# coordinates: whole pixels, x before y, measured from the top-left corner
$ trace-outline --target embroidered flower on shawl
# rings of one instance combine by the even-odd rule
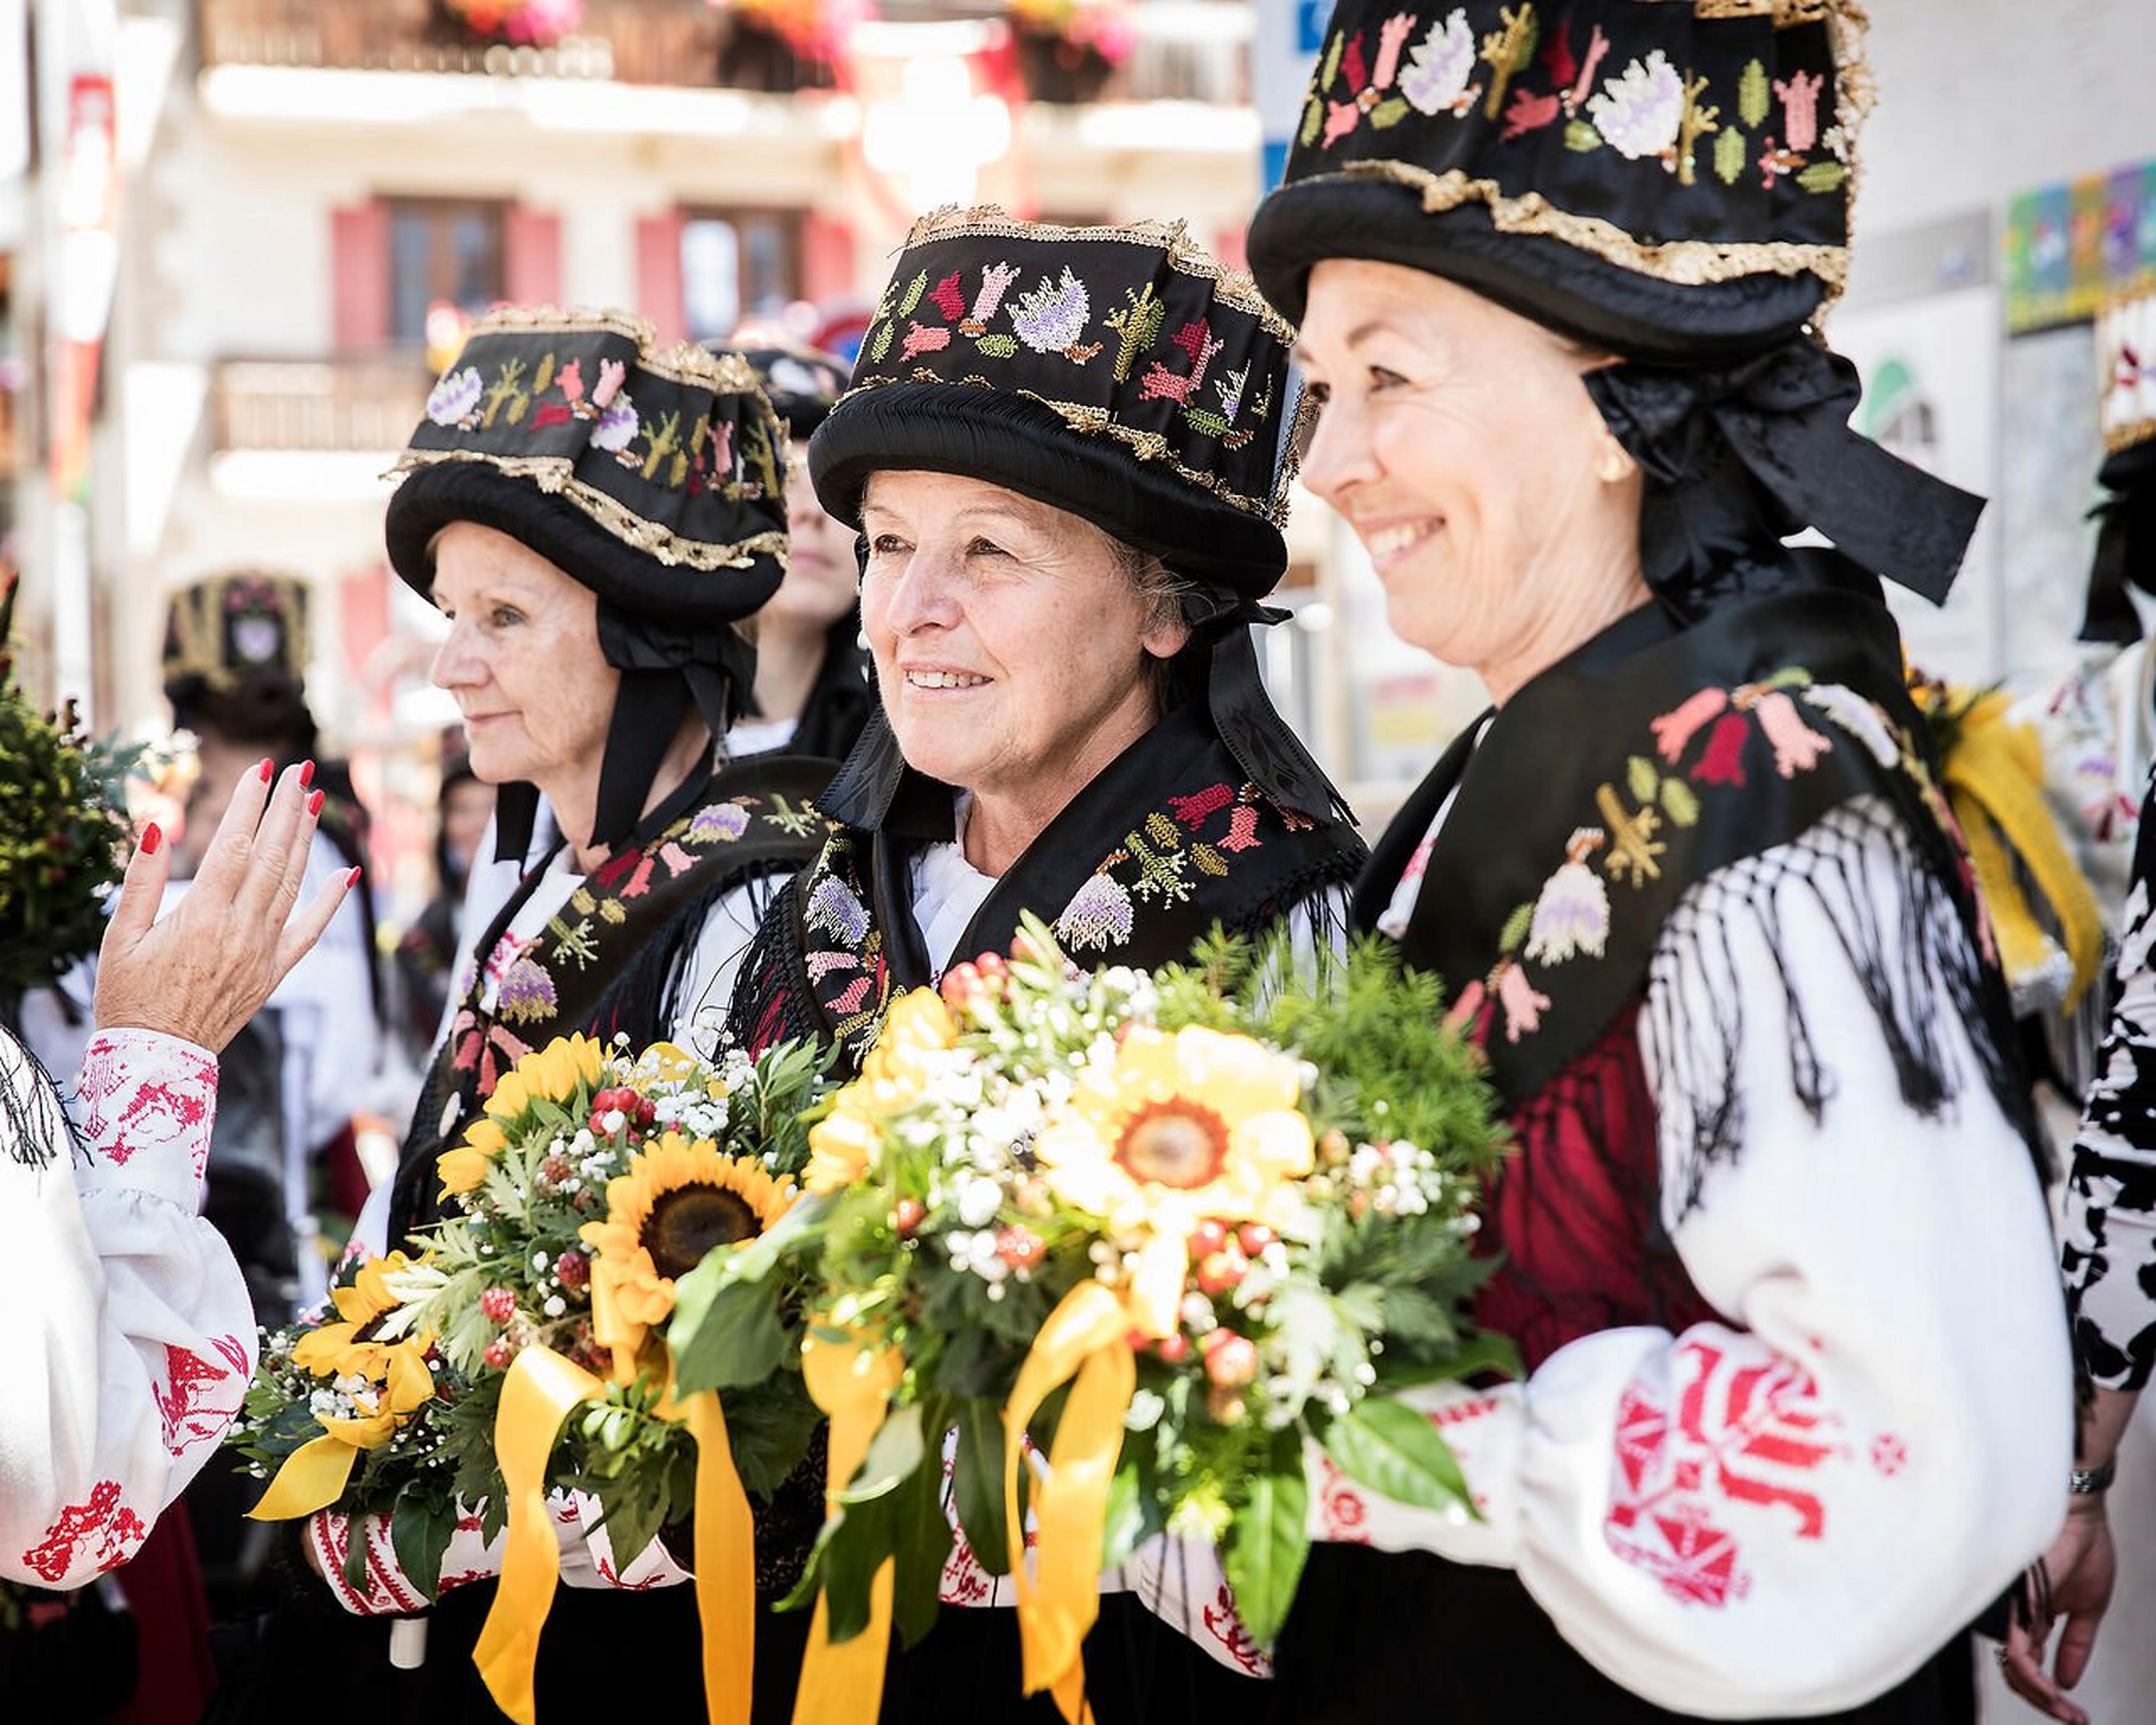
[[[1803,701],[1825,714],[1864,746],[1881,767],[1892,768],[1899,760],[1899,745],[1883,711],[1874,703],[1843,685],[1816,684],[1802,691]]]
[[[859,897],[844,881],[829,874],[817,881],[811,892],[806,916],[809,925],[852,947],[857,947],[868,937],[869,916]]]
[[[1831,741],[1807,726],[1789,695],[1775,690],[1759,697],[1753,709],[1754,714],[1774,752],[1776,772],[1785,779],[1799,771],[1810,771],[1832,748]]]
[[[499,991],[499,1016],[515,1023],[535,1021],[550,1016],[557,1009],[558,999],[554,982],[545,968],[526,957],[520,957],[502,976]]]
[[[691,821],[686,836],[691,843],[706,844],[738,840],[747,830],[751,821],[747,811],[734,803],[721,803],[701,809]]]
[[[424,409],[429,420],[439,426],[457,425],[468,429],[476,422],[476,412],[485,386],[476,367],[466,367],[463,371],[448,372],[440,378],[429,396]]]
[[[1416,110],[1433,116],[1445,110],[1463,116],[1481,92],[1479,87],[1470,88],[1470,80],[1478,59],[1473,34],[1469,27],[1464,8],[1455,8],[1447,18],[1433,22],[1426,36],[1409,52],[1408,69],[1399,79],[1399,90]]]
[[[1525,952],[1530,960],[1546,966],[1563,963],[1582,950],[1598,958],[1603,956],[1610,924],[1610,906],[1607,890],[1588,861],[1606,839],[1599,827],[1576,829],[1568,844],[1568,861],[1548,879],[1536,902]]]
[[[1057,920],[1055,928],[1058,937],[1074,951],[1105,950],[1128,941],[1132,932],[1134,911],[1130,893],[1111,875],[1101,872],[1089,878],[1078,890]]]
[[[1661,50],[1656,49],[1643,60],[1634,60],[1587,104],[1589,116],[1604,139],[1629,160],[1669,157],[1677,141],[1686,105],[1685,82]]]

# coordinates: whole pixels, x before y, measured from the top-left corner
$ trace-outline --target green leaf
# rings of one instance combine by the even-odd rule
[[[1308,1553],[1308,1497],[1300,1430],[1291,1427],[1275,1435],[1260,1466],[1255,1466],[1250,1479],[1248,1501],[1230,1519],[1222,1555],[1223,1568],[1235,1594],[1237,1609],[1255,1639],[1268,1650],[1276,1643],[1291,1604]]]
[[[1326,1452],[1343,1473],[1358,1482],[1403,1504],[1432,1509],[1471,1505],[1465,1478],[1452,1450],[1424,1415],[1390,1396],[1368,1397],[1330,1420],[1322,1440]]]
[[[924,267],[909,285],[899,305],[897,313],[898,316],[910,316],[918,305],[927,285],[927,272]]]
[[[1516,1344],[1508,1337],[1480,1332],[1465,1340],[1455,1351],[1440,1361],[1404,1363],[1390,1353],[1380,1362],[1379,1380],[1386,1388],[1396,1390],[1430,1383],[1463,1379],[1488,1373],[1517,1379],[1522,1373]]]
[[[1006,359],[1014,357],[1019,350],[1015,338],[1006,333],[997,332],[983,336],[976,341],[979,351],[988,357]]]
[[[1643,803],[1651,803],[1655,797],[1660,775],[1653,762],[1645,757],[1635,755],[1629,757],[1627,764],[1628,786],[1634,799]]]
[[[1748,62],[1741,76],[1738,94],[1738,113],[1744,125],[1756,130],[1767,120],[1770,109],[1770,90],[1768,76],[1762,61],[1755,58]]]
[[[912,1647],[933,1627],[939,1609],[941,1579],[953,1546],[950,1524],[942,1507],[941,1467],[917,1467],[893,1495],[893,1524],[896,1559],[894,1582],[894,1625],[905,1646]]]
[[[390,1532],[398,1562],[406,1576],[430,1601],[435,1596],[444,1553],[455,1527],[458,1515],[454,1502],[430,1501],[409,1490],[399,1494],[391,1517]]]
[[[1516,950],[1526,939],[1531,929],[1536,904],[1531,901],[1519,906],[1504,925],[1500,936],[1500,951],[1508,953]]]
[[[888,355],[895,334],[895,322],[886,321],[880,326],[871,347],[871,359],[874,363],[881,364]]]
[[[1817,193],[1830,192],[1841,187],[1847,177],[1847,170],[1842,163],[1835,161],[1827,161],[1812,164],[1796,175],[1797,183],[1807,192]]]
[[[990,1575],[1001,1576],[1009,1574],[1009,1539],[1003,1485],[1004,1442],[999,1402],[977,1397],[963,1402],[958,1420],[958,1445],[952,1482],[959,1521],[978,1563]]]
[[[1662,782],[1661,798],[1662,808],[1674,824],[1681,829],[1695,826],[1700,817],[1700,808],[1697,794],[1685,780],[1673,776]]]
[[[844,1507],[827,1526],[821,1556],[824,1594],[828,1608],[829,1636],[834,1644],[853,1639],[869,1624],[872,1577],[893,1554],[895,1503],[889,1494],[867,1501]]]
[[[1564,130],[1564,141],[1568,149],[1580,153],[1590,152],[1601,147],[1604,141],[1599,133],[1591,123],[1576,119],[1568,122]]]
[[[1713,166],[1717,177],[1726,184],[1734,184],[1743,173],[1748,159],[1748,141],[1746,133],[1732,127],[1722,131],[1716,140],[1713,149]]]
[[[1379,103],[1372,110],[1369,116],[1371,125],[1377,129],[1389,129],[1405,119],[1410,111],[1409,104],[1403,98],[1394,97]]]
[[[726,1281],[723,1266],[716,1252],[676,1282],[676,1308],[668,1328],[668,1341],[675,1361],[678,1389],[684,1394],[710,1389],[724,1389],[759,1384],[778,1369],[789,1347],[789,1336],[779,1312],[778,1290],[755,1281]]]
[[[916,1403],[901,1407],[889,1414],[874,1437],[860,1469],[841,1494],[841,1502],[849,1506],[890,1494],[921,1467],[926,1455],[921,1407]]]
[[[1126,1462],[1112,1476],[1104,1512],[1101,1565],[1105,1571],[1127,1561],[1142,1543],[1158,1529],[1147,1512],[1144,1490],[1137,1466]]]

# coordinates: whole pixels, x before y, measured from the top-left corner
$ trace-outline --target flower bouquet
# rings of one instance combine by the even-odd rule
[[[1006,11],[1015,37],[1027,90],[1035,100],[1061,104],[1082,104],[1097,100],[1110,74],[1128,58],[1137,42],[1136,32],[1126,0],[1009,0]]]
[[[746,1720],[755,1601],[749,1491],[767,1497],[806,1454],[818,1418],[798,1373],[798,1276],[765,1273],[715,1301],[718,1263],[754,1252],[798,1197],[794,1176],[808,1158],[804,1119],[826,1091],[822,1055],[798,1043],[708,1065],[665,1043],[634,1057],[577,1035],[527,1055],[499,1082],[480,1117],[439,1163],[449,1209],[414,1261],[398,1255],[365,1266],[336,1296],[338,1320],[272,1343],[241,1431],[245,1452],[281,1469],[256,1517],[279,1517],[330,1507],[388,1512],[401,1567],[430,1598],[457,1515],[475,1512],[487,1539],[506,1527],[501,1592],[475,1655],[491,1690],[511,1717],[530,1718],[531,1663],[557,1577],[557,1545],[544,1500],[551,1490],[592,1497],[619,1574],[670,1526],[692,1520],[713,1717]],[[348,1448],[336,1476],[294,1463],[319,1445]]]
[[[928,1629],[955,1538],[1016,1590],[1029,1692],[1050,1688],[1074,1720],[1100,1574],[1163,1530],[1215,1545],[1247,1633],[1269,1648],[1286,1617],[1307,1550],[1305,1445],[1317,1445],[1345,1474],[1409,1503],[1468,1507],[1459,1466],[1432,1425],[1381,1392],[1507,1364],[1504,1344],[1468,1336],[1460,1308],[1478,1280],[1473,1204],[1502,1147],[1479,1059],[1442,1020],[1438,987],[1377,942],[1301,975],[1285,939],[1258,947],[1222,938],[1155,976],[1122,968],[1079,973],[1039,922],[1029,922],[1014,957],[956,966],[941,988],[897,999],[862,1071],[811,1132],[806,1201],[782,1229],[773,1260],[814,1266],[804,1366],[810,1389],[831,1415],[832,1509],[803,1593],[821,1587],[803,1699],[846,1693],[880,1660],[890,1620],[911,1640]],[[752,1278],[764,1266],[744,1258],[718,1268],[721,1285]],[[945,1515],[942,1450],[955,1432],[949,1491],[961,1537]]]
[[[578,28],[583,19],[583,0],[442,0],[445,9],[464,28],[481,38],[502,41],[515,46],[545,48],[553,46]]]

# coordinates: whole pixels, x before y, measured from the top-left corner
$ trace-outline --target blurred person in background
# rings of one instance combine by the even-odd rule
[[[855,532],[824,511],[806,474],[808,442],[846,388],[849,364],[835,355],[793,343],[764,329],[748,327],[737,333],[735,345],[756,371],[777,414],[788,429],[790,446],[787,497],[790,552],[787,578],[756,619],[757,667],[753,708],[733,729],[728,746],[737,757],[775,749],[842,761],[851,750],[875,706],[867,653],[861,639]]]
[[[394,973],[398,987],[397,1032],[413,1065],[423,1068],[441,1031],[456,963],[462,951],[461,915],[472,865],[490,830],[495,808],[495,788],[478,778],[461,749],[445,763],[438,792],[434,857],[437,891],[398,939],[394,955]]]

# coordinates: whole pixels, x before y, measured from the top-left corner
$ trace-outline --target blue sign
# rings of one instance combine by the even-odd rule
[[[1298,54],[1315,54],[1322,47],[1332,8],[1332,0],[1296,0],[1296,45]]]

